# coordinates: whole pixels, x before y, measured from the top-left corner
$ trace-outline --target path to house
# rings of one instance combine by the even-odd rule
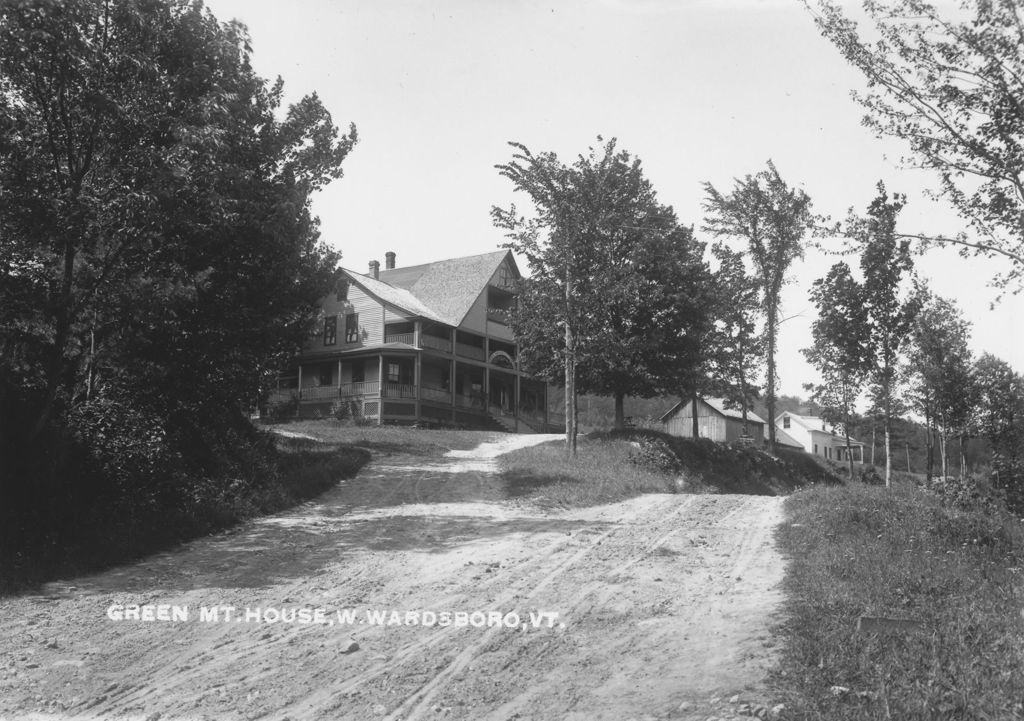
[[[511,498],[494,500],[500,481],[493,472],[495,455],[537,437],[511,436],[441,460],[393,454],[371,463],[360,475],[301,507],[103,574],[50,585],[39,595],[2,601],[0,631],[0,718],[275,719],[700,719],[737,716],[739,705],[726,700],[735,694],[766,704],[758,686],[772,653],[767,629],[776,617],[783,564],[772,542],[772,530],[782,517],[780,498],[726,495],[647,495],[614,505],[544,512]],[[113,603],[185,605],[188,621],[109,620],[107,610]],[[299,608],[326,608],[329,623],[267,622],[274,614]],[[200,606],[234,606],[236,621],[200,620]],[[368,613],[383,613],[384,626],[368,622]],[[484,626],[456,625],[461,617]],[[355,609],[355,621],[336,616]]]

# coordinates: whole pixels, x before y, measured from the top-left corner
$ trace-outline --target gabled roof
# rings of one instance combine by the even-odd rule
[[[742,410],[735,408],[727,408],[724,399],[699,397],[698,398],[720,414],[728,418],[742,420]],[[669,417],[679,410],[686,406],[691,400],[685,399],[675,405],[661,417],[660,421],[664,421]],[[748,410],[747,415],[748,422],[765,424],[765,421],[752,411]]]
[[[793,438],[780,427],[777,426],[775,431],[776,435],[776,442],[784,446],[797,448],[804,451],[804,446],[799,442]]]
[[[514,273],[518,277],[519,271],[509,250],[501,250],[483,254],[437,261],[420,265],[380,271],[380,281],[397,289],[407,292],[449,325],[456,326],[460,325],[497,270],[507,257]]]
[[[783,417],[787,415],[808,430],[827,434],[835,438],[841,438],[845,441],[845,437],[832,430],[824,429],[827,425],[825,421],[819,416],[806,416],[786,411],[778,415],[775,422],[777,429],[781,430],[781,422]],[[850,436],[850,440],[851,444],[862,445],[866,445]]]
[[[438,322],[456,325],[440,315],[423,303],[410,292],[404,289],[394,287],[389,284],[349,270],[344,270],[349,279],[380,300],[413,315],[420,316]]]

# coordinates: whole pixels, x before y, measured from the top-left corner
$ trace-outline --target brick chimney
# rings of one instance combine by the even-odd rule
[[[376,280],[379,280],[379,273],[380,265],[379,261],[375,260],[371,260],[369,263],[369,275]]]
[[[396,260],[396,253],[392,251],[385,252],[385,269],[389,270],[395,268]]]

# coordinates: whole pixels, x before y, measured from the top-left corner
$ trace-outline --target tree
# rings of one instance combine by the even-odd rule
[[[909,240],[896,238],[896,218],[906,202],[902,196],[889,197],[883,184],[879,183],[878,194],[869,206],[866,217],[854,221],[848,231],[861,246],[860,265],[863,281],[863,302],[867,320],[866,339],[871,358],[872,400],[883,417],[886,464],[886,487],[891,486],[891,443],[892,421],[897,409],[898,363],[921,303],[919,294],[906,294],[903,284],[913,267]]]
[[[870,348],[867,343],[868,317],[863,288],[853,276],[850,267],[844,262],[833,265],[827,275],[813,283],[810,296],[818,311],[818,317],[812,324],[813,346],[802,351],[806,358],[822,375],[822,383],[804,385],[812,393],[811,398],[822,406],[821,415],[829,423],[842,425],[846,446],[851,479],[854,473],[852,448],[850,434],[856,402],[871,366]]]
[[[341,165],[356,140],[355,129],[342,136],[315,94],[281,112],[282,82],[270,85],[252,71],[246,29],[238,23],[220,24],[200,3],[178,0],[139,3],[113,0],[24,0],[0,6],[0,184],[5,198],[0,215],[0,381],[5,429],[21,429],[10,438],[30,444],[63,431],[68,419],[95,417],[75,409],[103,398],[117,401],[96,407],[146,409],[189,459],[229,424],[237,424],[276,361],[299,346],[314,316],[317,299],[332,285],[338,256],[321,244],[310,204],[312,193],[342,174]]]
[[[766,170],[735,181],[733,191],[725,196],[708,183],[704,184],[706,195],[704,206],[706,213],[704,229],[716,237],[735,238],[745,240],[761,289],[761,307],[765,315],[766,399],[769,415],[769,444],[775,450],[776,351],[781,291],[787,279],[787,272],[792,262],[803,255],[803,238],[814,222],[810,198],[801,190],[790,188],[784,181],[770,160]]]
[[[760,362],[764,354],[764,334],[758,331],[758,318],[760,286],[756,278],[747,274],[742,255],[719,243],[712,246],[712,252],[719,264],[713,276],[717,302],[714,314],[715,322],[712,340],[713,367],[712,374],[717,386],[716,392],[727,404],[741,408],[744,436],[748,435],[748,410],[758,397],[759,389],[756,379],[760,370]],[[694,438],[698,434],[695,423]]]
[[[992,448],[992,475],[994,486],[1006,492],[1008,505],[1017,513],[1024,511],[1024,379],[1006,362],[985,352],[976,362],[974,370],[975,383],[978,391],[978,430],[989,442]]]
[[[927,475],[930,481],[932,470],[932,429],[936,430],[939,436],[942,477],[948,476],[948,438],[954,434],[960,437],[961,463],[961,475],[966,473],[963,446],[975,404],[973,388],[973,360],[969,345],[970,324],[963,317],[955,302],[929,294],[922,296],[923,304],[912,328],[908,367],[915,387],[912,394],[917,409],[925,418],[928,460]]]
[[[702,307],[692,290],[707,273],[701,259],[702,247],[694,241],[690,229],[679,226],[672,208],[660,205],[638,159],[616,149],[615,139],[566,166],[554,153],[534,154],[522,144],[512,143],[516,151],[511,162],[497,167],[501,174],[513,181],[516,191],[527,193],[536,212],[528,219],[515,209],[492,209],[493,222],[508,233],[510,247],[526,256],[532,274],[523,284],[511,323],[524,350],[520,360],[524,368],[551,380],[563,373],[566,392],[568,454],[576,454],[575,398],[578,392],[610,393],[616,399],[616,425],[623,423],[623,399],[626,394],[650,395],[661,390],[661,380],[684,352],[687,317],[700,317]]]
[[[1008,0],[980,1],[964,4],[971,17],[958,20],[943,17],[933,5],[917,0],[863,3],[880,37],[873,43],[862,37],[854,24],[832,0],[819,0],[814,18],[820,30],[868,80],[868,93],[854,95],[867,111],[863,122],[880,136],[893,137],[908,143],[912,156],[904,161],[908,166],[931,169],[938,174],[939,190],[974,232],[971,236],[928,238],[918,235],[898,236],[959,246],[962,254],[976,253],[1010,260],[1010,265],[994,279],[998,286],[1021,288],[1024,278],[1024,109],[1020,103],[1024,89],[1024,20],[1018,3]]]

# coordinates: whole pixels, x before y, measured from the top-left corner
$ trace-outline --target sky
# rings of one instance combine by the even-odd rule
[[[324,241],[341,251],[343,266],[364,273],[370,261],[395,251],[398,267],[492,251],[506,240],[491,223],[490,208],[526,202],[494,168],[512,158],[509,140],[523,143],[534,152],[555,151],[567,163],[605,137],[639,158],[662,203],[674,206],[680,221],[693,226],[701,240],[703,182],[727,192],[736,178],[761,171],[771,158],[785,180],[810,194],[817,212],[840,220],[851,207],[862,212],[876,194],[876,183],[909,196],[898,227],[903,232],[956,234],[963,225],[947,207],[924,196],[934,177],[899,166],[905,147],[892,139],[880,140],[861,125],[863,110],[849,96],[864,81],[819,34],[808,11],[799,0],[235,0],[205,0],[219,20],[239,19],[249,27],[255,71],[267,78],[283,77],[289,102],[316,91],[340,128],[355,123],[360,140],[344,163],[344,177],[321,192],[314,201]],[[999,260],[963,259],[946,249],[917,259],[917,270],[938,294],[956,300],[973,326],[972,349],[993,353],[1024,373],[1024,343],[1015,336],[1024,296],[1008,296],[990,310],[998,294],[987,282],[1000,268]],[[779,357],[780,392],[807,397],[802,384],[819,380],[798,350],[809,345],[814,312],[807,290],[838,259],[811,248],[792,268],[783,299]]]

